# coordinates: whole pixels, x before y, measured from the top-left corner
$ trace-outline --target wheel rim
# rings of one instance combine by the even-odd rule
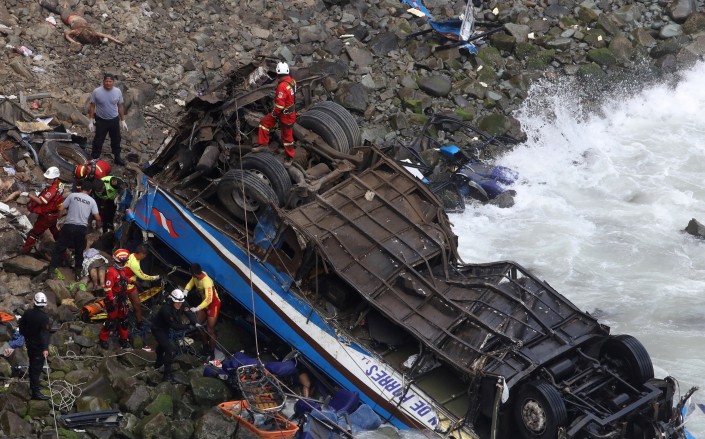
[[[545,431],[547,423],[547,418],[546,413],[541,404],[537,401],[533,399],[528,399],[523,403],[521,414],[524,425],[530,431],[535,434],[541,434]]]
[[[81,164],[83,164],[85,160],[77,152],[70,148],[67,148],[59,146],[56,149],[57,154],[63,159],[67,162],[74,166]]]
[[[242,209],[247,212],[256,212],[260,206],[258,201],[251,197],[246,195],[243,198],[241,189],[231,191],[231,196],[234,202]]]
[[[254,169],[249,169],[247,170],[265,183],[270,187],[274,188],[269,178],[262,172],[258,170]]]

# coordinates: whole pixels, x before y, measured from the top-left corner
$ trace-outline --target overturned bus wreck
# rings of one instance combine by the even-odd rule
[[[685,438],[674,378],[656,379],[648,352],[634,337],[610,334],[609,329],[517,263],[464,264],[459,258],[456,239],[439,199],[407,170],[372,146],[361,146],[356,120],[339,105],[329,102],[312,103],[320,77],[297,78],[300,114],[295,130],[297,148],[294,163],[286,168],[282,157],[270,152],[250,153],[259,118],[271,109],[272,84],[259,85],[250,75],[263,71],[247,65],[226,82],[190,102],[180,129],[161,148],[134,189],[130,223],[190,262],[199,262],[225,293],[232,297],[342,388],[358,391],[362,400],[397,428],[429,430],[444,438]]]

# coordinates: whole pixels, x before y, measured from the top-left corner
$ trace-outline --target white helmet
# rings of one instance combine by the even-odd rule
[[[183,291],[179,289],[174,289],[170,294],[170,296],[169,296],[172,301],[176,303],[180,303],[184,302],[185,298],[185,295]]]
[[[44,174],[44,177],[48,179],[54,179],[59,177],[60,175],[60,171],[57,167],[53,166],[48,168]]]
[[[43,307],[47,306],[48,301],[46,296],[43,292],[39,292],[34,295],[34,300],[33,302],[35,306],[39,307]]]
[[[285,62],[279,62],[276,67],[276,72],[278,75],[285,74],[289,74],[289,65]]]

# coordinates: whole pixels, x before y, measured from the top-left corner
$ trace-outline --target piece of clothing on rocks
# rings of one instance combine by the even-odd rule
[[[82,273],[81,271],[82,276],[90,276],[90,270],[94,268],[107,267],[109,266],[109,261],[106,257],[102,255],[100,251],[94,248],[88,248],[83,254]]]

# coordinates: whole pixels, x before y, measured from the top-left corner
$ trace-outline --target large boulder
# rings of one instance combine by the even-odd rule
[[[233,437],[237,426],[237,423],[224,417],[218,408],[213,408],[207,412],[196,422],[195,429],[195,439],[209,439],[217,437],[222,438],[226,438]]]
[[[233,396],[233,391],[226,383],[216,378],[202,377],[193,377],[190,381],[191,388],[195,399],[198,404],[206,406],[211,405],[215,405],[225,401],[231,400]]]
[[[40,260],[28,255],[19,255],[5,261],[4,262],[4,267],[5,271],[22,275],[26,275],[35,276],[47,269],[49,263],[46,261]]]

